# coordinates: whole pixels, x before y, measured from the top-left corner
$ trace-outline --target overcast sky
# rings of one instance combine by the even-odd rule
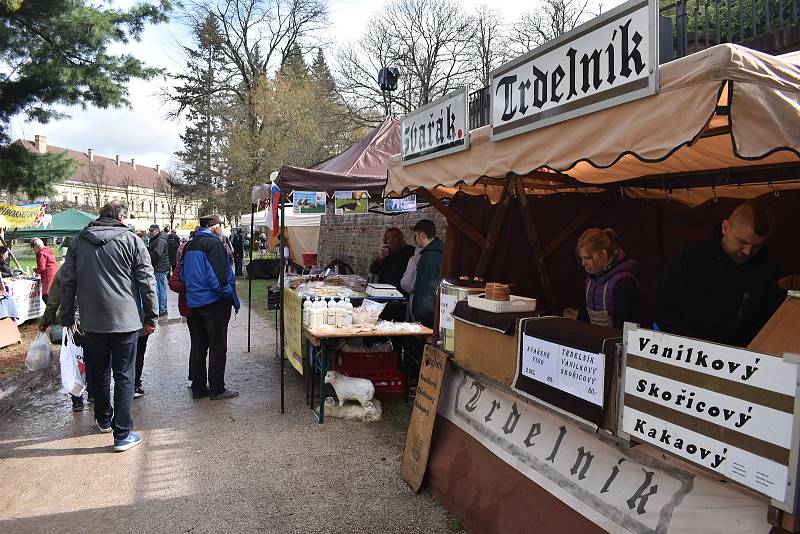
[[[124,160],[136,159],[137,163],[149,166],[157,164],[167,168],[174,159],[173,153],[181,147],[179,136],[184,126],[181,122],[166,117],[169,108],[162,96],[167,86],[167,80],[159,79],[148,82],[135,81],[130,84],[131,109],[110,109],[106,110],[73,108],[65,110],[71,117],[43,125],[35,122],[25,122],[22,117],[12,120],[12,138],[33,139],[35,134],[45,134],[50,145],[79,150],[94,149],[96,154],[112,158],[117,154]],[[188,34],[178,21],[149,28],[144,32],[141,42],[131,44],[126,49],[150,65],[163,68],[169,72],[178,72],[181,68],[180,42],[187,42]],[[336,45],[357,39],[369,19],[388,0],[329,0],[330,20],[329,37]],[[498,10],[505,20],[513,20],[521,12],[536,4],[529,2],[490,0],[462,0],[467,9],[472,9],[480,3],[485,3]],[[620,0],[603,0],[604,11],[622,2]],[[115,1],[114,6],[125,7],[135,4],[134,0]],[[330,54],[325,55],[331,61]]]

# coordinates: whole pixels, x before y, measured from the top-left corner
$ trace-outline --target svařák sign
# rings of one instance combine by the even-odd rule
[[[656,93],[658,86],[658,64],[657,5],[654,0],[632,0],[512,61],[492,72],[490,85],[491,93],[491,136],[493,141],[509,137]]]
[[[653,331],[626,324],[625,344],[626,362],[621,428],[634,440],[648,443],[715,472],[780,502],[790,501],[791,455],[796,454],[795,411],[797,384],[797,365],[776,356]]]
[[[402,140],[401,145],[401,156],[403,165],[411,164],[467,149],[469,148],[469,138],[467,116],[467,90],[465,86],[404,116],[401,123]]]

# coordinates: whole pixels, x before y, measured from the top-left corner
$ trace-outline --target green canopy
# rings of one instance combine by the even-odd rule
[[[72,236],[76,235],[92,221],[98,216],[73,208],[71,208],[52,216],[52,224],[47,226],[47,228],[37,227],[27,227],[18,229],[14,238],[19,239]]]

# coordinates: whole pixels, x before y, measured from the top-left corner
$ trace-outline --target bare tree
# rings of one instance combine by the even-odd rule
[[[508,37],[506,29],[497,11],[484,4],[479,5],[473,18],[473,32],[469,48],[476,81],[481,86],[489,86],[491,71],[500,66],[510,58],[508,47]]]
[[[137,211],[132,203],[133,187],[137,186],[136,182],[131,175],[127,174],[121,181],[121,185],[124,191],[125,201],[131,211]]]
[[[523,54],[543,44],[560,36],[600,13],[600,6],[592,0],[544,0],[537,8],[523,14],[517,24],[512,28],[510,38],[510,48],[515,56]]]
[[[105,163],[90,161],[86,167],[86,171],[87,183],[91,192],[94,202],[93,208],[98,211],[102,208],[105,203],[105,198],[109,189],[109,179],[106,170]]]
[[[369,21],[365,34],[355,45],[344,48],[338,57],[336,72],[338,76],[339,89],[351,108],[362,120],[376,122],[392,111],[392,103],[404,112],[415,109],[471,81],[471,68],[468,61],[473,30],[470,19],[463,11],[462,5],[453,0],[394,0],[388,4]],[[377,82],[378,70],[384,66],[397,66],[401,73],[398,89],[390,97],[382,92]]]
[[[174,223],[179,204],[184,201],[185,197],[184,191],[181,183],[168,172],[159,173],[155,186],[157,191],[162,195],[166,204],[166,210],[170,228],[174,228]]]

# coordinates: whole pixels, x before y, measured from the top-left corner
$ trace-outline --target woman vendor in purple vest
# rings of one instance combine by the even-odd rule
[[[597,325],[621,329],[625,321],[638,322],[639,300],[638,262],[627,257],[622,249],[620,237],[613,229],[590,228],[583,232],[576,243],[576,253],[587,274],[584,291],[584,301],[577,319]]]

